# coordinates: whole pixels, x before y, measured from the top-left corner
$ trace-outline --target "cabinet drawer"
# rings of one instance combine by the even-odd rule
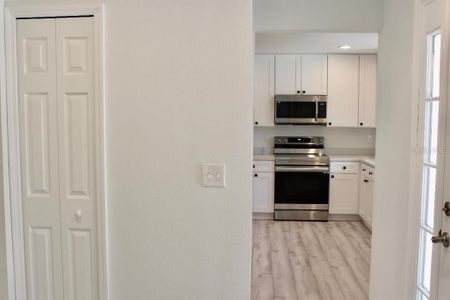
[[[374,179],[375,171],[376,170],[372,167],[365,164],[361,164],[361,173],[363,177],[366,177],[370,179]]]
[[[253,164],[253,171],[256,172],[274,172],[274,162],[272,161],[254,161]]]
[[[340,161],[342,162],[336,161],[330,163],[330,169],[332,173],[353,173],[351,174],[358,173],[359,171],[359,163],[357,162],[346,162]]]

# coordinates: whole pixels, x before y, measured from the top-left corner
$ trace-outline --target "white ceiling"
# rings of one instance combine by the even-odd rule
[[[378,33],[343,33],[321,32],[266,32],[264,33],[256,33],[255,42],[256,53],[376,53],[378,48]],[[352,48],[348,50],[339,49],[339,45],[350,45]]]

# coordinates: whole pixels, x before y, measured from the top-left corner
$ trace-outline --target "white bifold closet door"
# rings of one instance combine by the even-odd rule
[[[95,102],[94,23],[93,18],[80,18],[26,19],[17,20],[18,102],[19,111],[21,176],[22,199],[27,285],[27,298],[31,300],[83,300],[98,299],[97,234],[97,206]]]

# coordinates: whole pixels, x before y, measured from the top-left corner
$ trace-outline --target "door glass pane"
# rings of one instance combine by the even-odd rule
[[[433,99],[439,97],[440,81],[440,67],[441,45],[441,34],[440,33],[432,35],[430,48],[431,54],[429,68],[430,68],[429,73],[431,77],[430,80],[430,95]]]
[[[421,247],[420,252],[421,262],[419,276],[419,285],[429,293],[431,289],[431,275],[432,253],[432,244],[431,239],[432,235],[425,230],[421,228]]]
[[[422,224],[430,228],[433,228],[434,220],[435,195],[436,181],[436,169],[433,167],[424,167],[423,173],[422,194]]]
[[[419,291],[417,296],[417,300],[428,300],[429,298],[421,292]]]
[[[425,161],[436,165],[437,159],[438,135],[439,106],[439,101],[426,101],[425,106],[425,117],[424,140],[424,149]]]

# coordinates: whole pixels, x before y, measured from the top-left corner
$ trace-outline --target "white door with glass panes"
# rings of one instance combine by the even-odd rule
[[[99,300],[97,243],[97,168],[95,111],[96,107],[94,50],[94,18],[90,17],[76,18],[17,19],[18,108],[22,199],[27,299],[44,300]]]
[[[448,69],[449,65],[448,38],[448,28],[449,0],[433,0],[431,1],[417,1],[419,6],[418,23],[418,41],[419,45],[418,60],[420,68],[419,89],[418,129],[417,162],[418,167],[417,171],[418,175],[416,196],[420,205],[420,212],[417,216],[418,224],[416,234],[417,244],[417,262],[414,297],[418,300],[438,299],[443,300],[450,299],[450,250],[449,245],[450,241],[447,235],[450,231],[450,217],[444,212],[445,202],[450,200],[450,152],[445,150],[450,148],[450,123],[446,121],[450,118],[450,110],[448,88]]]

